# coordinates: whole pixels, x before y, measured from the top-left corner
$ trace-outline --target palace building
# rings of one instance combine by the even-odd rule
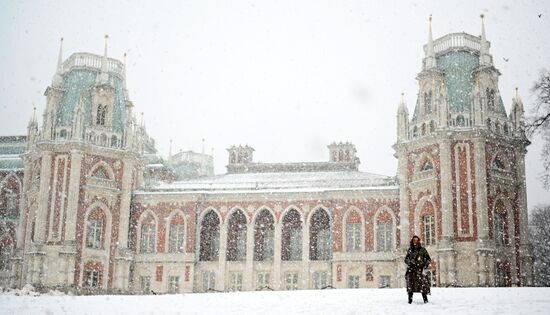
[[[523,104],[517,92],[507,113],[498,88],[499,70],[495,68],[483,24],[480,37],[456,32],[434,40],[430,26],[419,82],[418,98],[411,118],[404,100],[397,107],[397,139],[393,147],[399,165],[395,176],[384,176],[360,171],[355,146],[350,143],[330,143],[326,162],[280,163],[255,163],[252,146],[234,146],[228,149],[227,174],[214,175],[212,155],[184,151],[161,159],[141,119],[137,118],[126,85],[126,63],[108,57],[106,38],[104,54],[76,53],[64,60],[60,49],[56,72],[45,92],[46,104],[41,127],[33,113],[26,136],[0,136],[0,286],[21,287],[28,283],[40,288],[99,292],[156,293],[343,288],[404,287],[404,256],[412,235],[419,235],[433,258],[428,275],[435,286],[524,286],[532,284],[532,259],[527,229],[526,183],[524,158],[529,141],[525,138]]]

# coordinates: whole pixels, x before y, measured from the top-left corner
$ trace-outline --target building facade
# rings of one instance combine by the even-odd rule
[[[419,234],[433,259],[428,275],[435,286],[523,286],[532,284],[532,260],[528,237],[524,157],[528,143],[523,130],[523,106],[517,92],[507,115],[498,87],[499,71],[494,67],[484,29],[479,37],[463,33],[449,34],[433,41],[431,23],[420,74],[418,99],[411,119],[404,100],[398,106],[395,156],[398,160],[397,176],[383,176],[360,171],[355,146],[350,143],[330,143],[327,162],[258,163],[253,160],[253,147],[234,146],[228,149],[227,174],[212,174],[212,156],[185,151],[163,160],[156,151],[154,141],[147,134],[143,118],[136,120],[126,85],[125,63],[108,57],[106,40],[103,56],[77,52],[64,61],[60,50],[56,73],[45,93],[46,107],[40,128],[34,114],[29,123],[27,137],[0,137],[0,285],[20,287],[28,283],[44,288],[150,293],[386,287],[403,287],[405,268],[403,259],[411,237]]]

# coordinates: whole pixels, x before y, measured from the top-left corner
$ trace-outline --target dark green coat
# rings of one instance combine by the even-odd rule
[[[426,276],[423,274],[423,270],[429,266],[431,259],[426,249],[420,246],[417,249],[411,246],[408,250],[405,258],[405,262],[407,265],[406,280],[407,290],[410,294],[410,292],[421,292],[426,294],[430,292],[430,283]]]

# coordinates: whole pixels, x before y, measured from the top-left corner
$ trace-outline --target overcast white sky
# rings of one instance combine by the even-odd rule
[[[500,88],[507,111],[510,107],[514,88],[518,86],[527,109],[531,108],[530,89],[541,68],[550,68],[550,1],[293,1],[99,1],[0,1],[0,135],[25,134],[34,101],[41,113],[45,106],[44,90],[50,83],[55,70],[60,36],[64,38],[64,58],[75,52],[83,51],[101,54],[103,50],[103,34],[109,34],[109,56],[121,59],[124,52],[128,52],[128,87],[137,112],[144,112],[148,132],[157,140],[159,152],[168,156],[169,139],[174,139],[173,150],[201,150],[201,139],[205,137],[207,151],[214,149],[216,173],[224,173],[227,162],[227,148],[234,144],[248,144],[255,148],[255,161],[274,162],[328,160],[327,144],[333,141],[351,141],[356,145],[361,162],[361,170],[389,175],[395,175],[397,163],[391,147],[396,138],[396,109],[402,90],[412,113],[418,88],[415,78],[420,69],[423,55],[422,46],[427,40],[428,16],[433,13],[433,30],[435,39],[452,31],[480,35],[480,13],[486,14],[486,28],[496,66],[501,71]],[[537,204],[550,203],[550,192],[544,190],[536,176],[543,169],[540,160],[540,140],[536,138],[527,156],[528,198],[530,208]]]

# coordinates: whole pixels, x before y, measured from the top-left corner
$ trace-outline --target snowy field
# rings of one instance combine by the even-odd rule
[[[38,295],[33,292],[23,292],[19,291],[0,294],[0,314],[221,314],[275,314],[279,315],[302,314],[443,314],[550,314],[550,288],[433,288],[429,304],[423,304],[420,294],[415,294],[413,304],[409,305],[406,301],[405,289],[355,289],[259,292],[191,294],[153,296],[71,296],[51,294]]]

